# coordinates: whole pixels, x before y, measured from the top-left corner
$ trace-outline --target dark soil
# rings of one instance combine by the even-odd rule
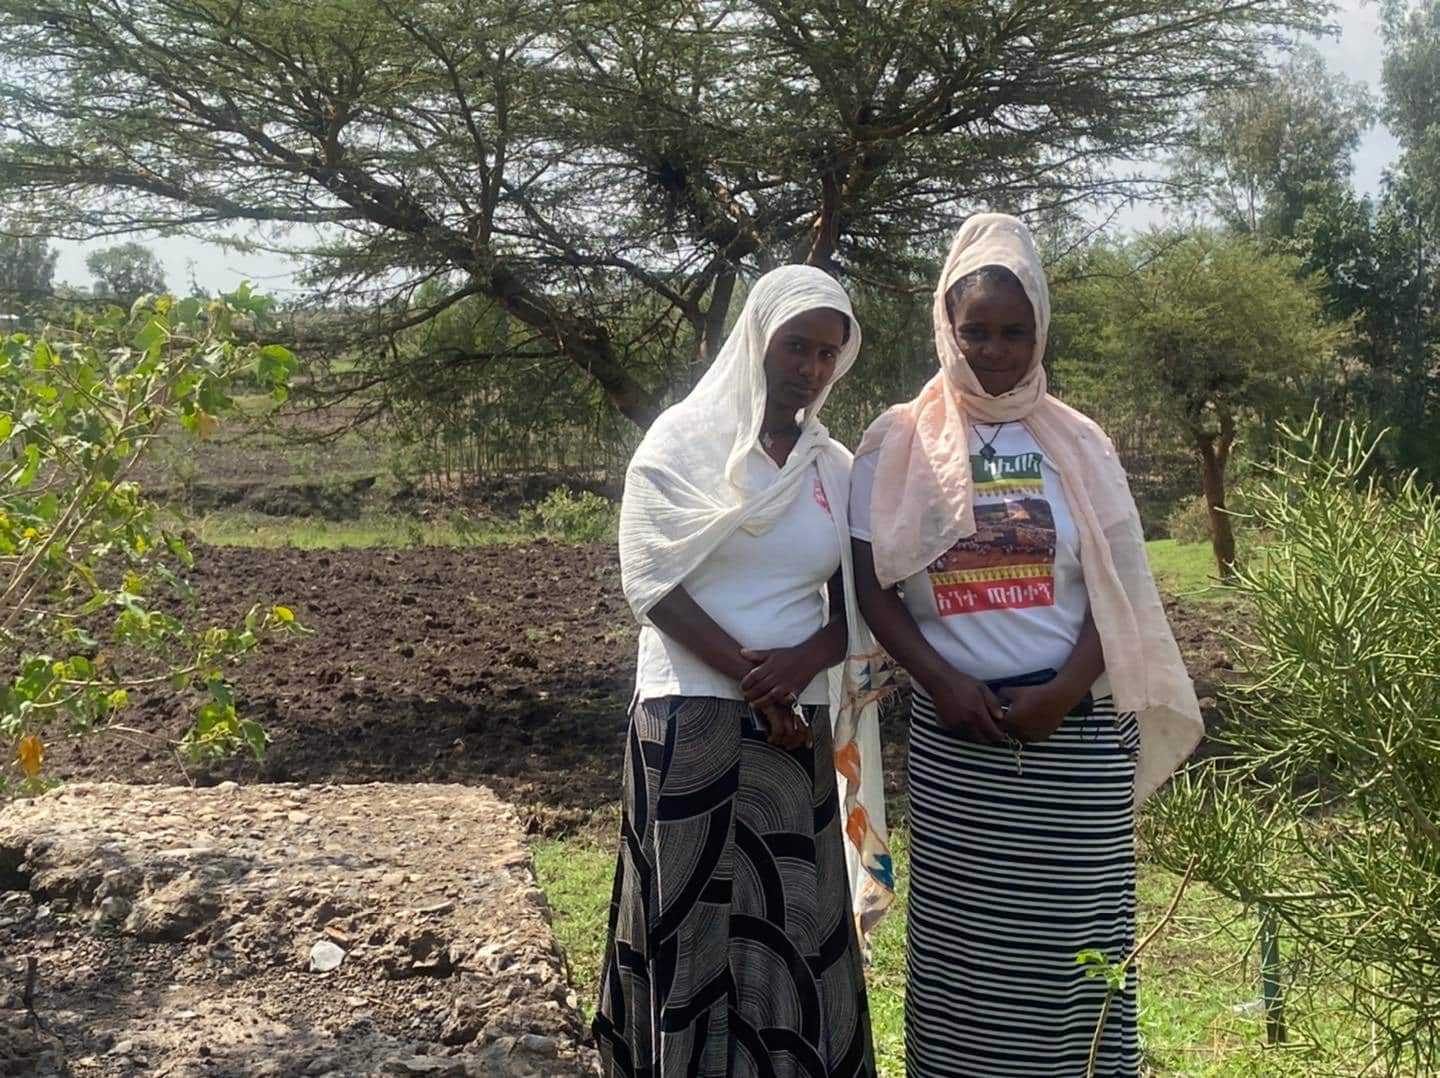
[[[263,764],[247,758],[200,769],[185,764],[169,747],[189,727],[188,703],[167,692],[136,701],[120,722],[137,731],[55,748],[52,763],[61,777],[133,782],[210,784],[223,780],[282,782],[457,782],[486,784],[520,808],[532,829],[551,831],[582,824],[617,796],[626,711],[633,685],[635,626],[620,591],[616,553],[609,543],[574,546],[543,543],[520,546],[327,551],[199,549],[194,578],[205,620],[234,622],[254,602],[289,604],[314,635],[282,642],[235,669],[234,680],[243,710],[264,723],[273,741]],[[1215,685],[1231,667],[1223,634],[1231,615],[1224,605],[1170,603],[1172,620],[1204,705],[1213,718]],[[890,789],[896,794],[904,787],[904,707],[888,706],[884,726]]]

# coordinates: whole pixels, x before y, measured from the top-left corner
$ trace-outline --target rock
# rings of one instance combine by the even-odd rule
[[[472,1043],[478,1038],[488,1019],[488,1010],[479,1006],[472,1000],[464,997],[456,1000],[443,1027],[441,1037],[442,1043],[446,1045],[460,1045]]]
[[[466,1068],[464,1061],[455,1058],[424,1056],[412,1056],[388,1060],[381,1064],[380,1073],[387,1075],[419,1075],[431,1078],[465,1078]]]
[[[345,959],[347,953],[337,945],[328,939],[323,939],[316,942],[312,947],[309,958],[309,968],[311,972],[327,973],[337,969]]]
[[[113,1045],[105,1055],[114,1057],[123,1056],[128,1056],[134,1053],[135,1049],[135,1043],[131,1040],[122,1040]]]
[[[395,948],[384,958],[383,965],[387,976],[393,979],[423,976],[446,977],[453,971],[449,945],[431,930],[425,930],[414,936],[401,935]]]
[[[0,1008],[0,1077],[13,1055],[33,1078],[57,1078],[66,1063],[79,1075],[169,1074],[176,1078],[216,1078],[233,1072],[252,1078],[337,1078],[365,1074],[468,1074],[478,1078],[578,1078],[583,1029],[545,913],[533,904],[533,875],[519,819],[489,792],[473,787],[382,784],[317,788],[299,799],[290,785],[242,785],[222,790],[70,784],[63,793],[7,807],[0,815],[0,865],[23,864],[29,892],[0,892],[0,998],[20,990],[6,960],[34,951],[46,964],[45,1015],[66,1040],[5,1025],[9,1011]],[[181,946],[141,944],[128,931],[147,937],[185,940]],[[376,987],[390,965],[404,986]],[[305,1028],[289,1027],[289,1015],[306,1016]],[[303,826],[290,820],[292,811],[310,816]],[[76,895],[69,911],[54,903]],[[104,930],[90,932],[91,913]],[[46,1052],[57,1062],[35,1066]]]
[[[96,928],[105,928],[118,926],[123,923],[130,912],[130,903],[125,899],[117,895],[112,895],[102,899],[94,915],[93,922]]]
[[[498,974],[511,964],[511,959],[505,952],[504,945],[499,943],[490,943],[481,948],[474,957],[487,971],[493,974]]]
[[[558,1044],[554,1038],[533,1033],[522,1035],[516,1043],[516,1049],[530,1054],[553,1058],[558,1052]]]
[[[187,938],[214,919],[220,911],[220,904],[213,890],[188,873],[168,883],[157,891],[138,900],[126,922],[126,931],[147,942],[181,941]]]
[[[302,825],[309,823],[311,818],[310,814],[297,810],[288,811],[287,818],[291,824]]]

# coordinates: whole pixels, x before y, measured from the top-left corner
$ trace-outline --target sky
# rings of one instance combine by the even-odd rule
[[[279,255],[236,253],[192,238],[136,236],[152,248],[165,266],[169,287],[174,290],[187,289],[192,275],[207,291],[230,290],[243,281],[251,281],[257,289],[282,299],[295,291],[291,262]],[[1331,68],[1355,82],[1368,83],[1376,100],[1380,99],[1382,54],[1378,4],[1370,0],[1339,0],[1334,20],[1341,30],[1338,36],[1313,42]],[[1399,147],[1391,132],[1377,124],[1361,141],[1354,162],[1355,187],[1362,193],[1376,193],[1385,170],[1398,157]],[[55,242],[58,255],[56,283],[89,284],[91,277],[83,262],[88,251],[120,241],[114,239],[96,243]],[[1141,228],[1160,217],[1153,208],[1142,208],[1121,215],[1115,222],[1117,227]]]

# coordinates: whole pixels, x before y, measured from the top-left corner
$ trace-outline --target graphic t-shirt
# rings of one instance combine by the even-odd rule
[[[840,566],[840,541],[830,507],[830,496],[845,497],[845,491],[826,492],[813,464],[789,506],[766,533],[753,535],[741,529],[729,536],[682,583],[688,593],[741,646],[760,650],[798,645],[810,637],[826,623],[825,586]],[[714,670],[686,648],[649,624],[640,631],[637,678],[639,700],[675,695],[744,699],[738,683]],[[822,671],[799,698],[802,705],[828,703],[827,674]],[[753,477],[778,474],[775,463],[757,446],[746,461]]]
[[[925,637],[952,666],[973,677],[990,680],[1062,666],[1072,652],[1088,609],[1077,532],[1058,474],[1022,425],[1014,423],[998,428],[983,424],[971,428],[970,445],[976,531],[901,585],[904,602]],[[871,537],[870,505],[878,453],[856,459],[852,473],[850,520],[852,535],[867,542]]]

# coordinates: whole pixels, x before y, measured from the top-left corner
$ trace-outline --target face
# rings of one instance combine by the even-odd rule
[[[838,361],[845,342],[846,319],[836,310],[817,309],[804,312],[786,321],[771,336],[764,359],[768,402],[793,412],[801,411],[813,403],[834,377]]]
[[[1033,358],[1036,341],[1036,325],[1032,307],[1022,287],[1012,282],[995,282],[982,278],[966,285],[957,297],[952,289],[947,304],[957,345],[984,390],[992,396],[999,396],[1013,389],[1028,371]]]

